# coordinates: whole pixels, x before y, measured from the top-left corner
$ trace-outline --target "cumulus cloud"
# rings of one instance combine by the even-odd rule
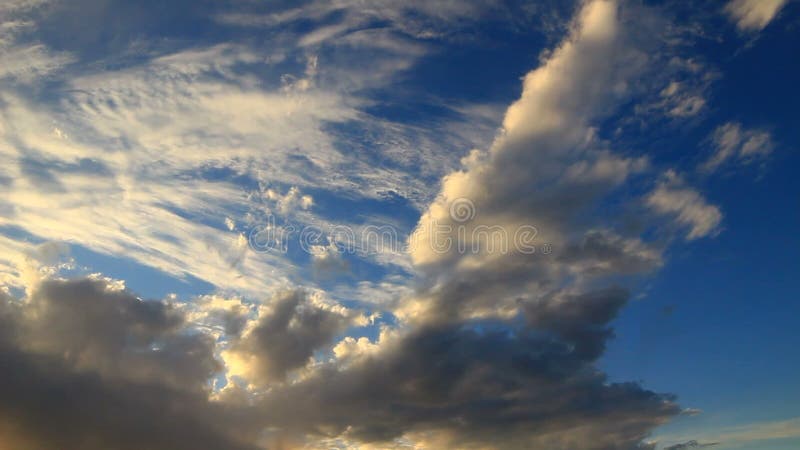
[[[285,380],[290,371],[301,368],[310,362],[314,352],[329,344],[335,335],[342,332],[351,321],[350,314],[346,311],[327,308],[324,305],[308,301],[303,291],[295,290],[279,294],[245,333],[224,355],[230,375],[243,377],[252,382],[264,386],[272,382]]]
[[[0,404],[0,436],[6,445],[23,450],[45,448],[92,449],[255,449],[245,441],[254,431],[235,420],[235,408],[209,402],[206,379],[217,369],[212,343],[203,335],[186,334],[181,326],[183,317],[166,304],[153,301],[145,302],[106,280],[95,278],[68,281],[50,280],[37,285],[28,300],[18,300],[0,292],[0,358],[7,369],[0,374],[0,390],[3,400]]]
[[[180,305],[187,318],[191,323],[204,329],[210,333],[219,337],[232,337],[239,336],[253,314],[254,306],[237,297],[228,297],[217,294],[198,296],[190,301]]]
[[[714,148],[714,153],[701,167],[702,171],[711,172],[728,162],[735,161],[741,164],[747,164],[764,159],[772,153],[774,146],[771,135],[768,131],[755,129],[746,129],[739,123],[730,122],[718,127],[712,135],[712,141]]]
[[[646,199],[647,206],[657,213],[674,217],[676,224],[688,228],[687,239],[690,240],[712,235],[718,233],[723,216],[718,207],[710,203],[696,190],[686,185],[682,179],[674,172],[668,172],[656,188]]]
[[[141,301],[127,292],[102,279],[84,279],[69,281],[46,281],[35,289],[29,299],[25,310],[36,318],[30,322],[25,345],[33,351],[64,356],[65,361],[80,371],[89,371],[116,378],[142,382],[154,379],[183,389],[203,390],[207,379],[220,368],[213,356],[213,344],[201,335],[185,335],[180,332],[184,324],[182,316],[162,303]]]
[[[731,0],[725,7],[725,12],[741,31],[759,31],[765,28],[778,14],[783,7],[787,2],[787,0]]]
[[[617,270],[643,272],[657,265],[659,251],[633,236],[621,236],[613,230],[600,231],[587,213],[630,179],[648,169],[647,160],[623,156],[608,149],[592,124],[628,94],[625,81],[640,70],[646,59],[627,39],[626,30],[618,19],[618,5],[613,2],[588,2],[573,25],[570,37],[548,55],[539,68],[525,75],[521,98],[511,105],[505,115],[502,132],[485,155],[478,152],[466,159],[464,169],[445,176],[439,196],[422,216],[410,245],[412,259],[430,278],[430,288],[399,312],[405,316],[424,317],[428,313],[437,317],[513,316],[525,301],[547,294],[569,276],[585,281]],[[500,228],[510,238],[527,229],[532,232],[534,242],[553,249],[552,256],[546,252],[490,251],[482,242],[466,242],[469,247],[479,246],[478,252],[442,251],[432,244],[443,239],[432,231],[442,227],[450,227],[451,233],[445,235],[454,241],[470,239],[480,227]],[[451,208],[467,199],[475,216],[466,221],[454,219]]]
[[[577,311],[563,326],[548,321],[564,340],[542,336],[532,330],[493,330],[490,326],[459,324],[421,328],[407,335],[386,337],[378,353],[371,353],[341,370],[325,368],[296,384],[277,389],[265,397],[263,406],[282,428],[300,433],[320,433],[344,438],[356,442],[390,442],[404,435],[421,436],[439,443],[431,448],[470,448],[635,449],[651,427],[668,419],[677,410],[670,398],[644,390],[634,384],[610,384],[590,366],[595,352],[570,345],[570,339],[582,340],[580,330],[592,328],[586,317]],[[622,304],[614,300],[596,308],[597,312],[606,311],[605,319]],[[588,319],[602,329],[605,318]]]

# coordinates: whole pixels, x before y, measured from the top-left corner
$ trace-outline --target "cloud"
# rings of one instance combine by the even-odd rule
[[[257,447],[244,442],[254,431],[235,419],[238,408],[209,402],[206,379],[217,367],[212,354],[212,343],[203,335],[184,334],[181,315],[164,303],[140,300],[109,281],[96,278],[67,281],[49,280],[35,287],[33,296],[24,302],[0,293],[0,359],[7,369],[0,373],[0,419],[0,436],[5,444],[20,450],[45,448],[84,449],[193,449],[197,448],[249,450]]]
[[[509,13],[503,6],[490,1],[481,0],[467,3],[444,0],[423,1],[413,0],[401,3],[384,0],[379,0],[366,5],[356,0],[346,0],[333,3],[322,1],[307,1],[282,9],[273,7],[267,12],[257,7],[249,13],[219,13],[215,18],[222,23],[235,26],[250,27],[269,27],[288,26],[304,21],[311,21],[321,25],[314,31],[303,35],[300,39],[301,45],[316,45],[329,42],[345,33],[373,27],[378,24],[408,36],[425,39],[438,38],[457,33],[460,25],[473,22],[487,17],[502,16]],[[332,24],[328,21],[332,18],[336,21]],[[522,14],[524,10],[516,12]]]
[[[650,194],[646,199],[647,206],[658,214],[673,216],[677,224],[688,228],[687,239],[691,240],[717,234],[723,217],[718,207],[707,202],[700,193],[690,187],[686,186],[681,178],[673,172],[668,172],[664,178]]]
[[[326,246],[322,245],[314,245],[309,248],[312,260],[312,266],[315,272],[315,275],[324,278],[345,274],[350,271],[350,265],[334,242]]]
[[[186,96],[169,88],[176,85],[161,79],[150,79],[150,88],[133,74],[130,80],[120,73],[103,81],[95,79],[96,96],[73,93],[75,97],[64,99],[63,109],[52,105],[32,104],[4,90],[0,95],[3,99],[2,114],[6,128],[0,132],[0,139],[7,144],[0,151],[8,158],[13,182],[3,188],[10,214],[0,219],[5,224],[24,224],[26,233],[44,239],[70,241],[101,253],[129,258],[178,277],[188,274],[216,284],[254,290],[267,288],[260,277],[240,278],[220,275],[230,268],[232,260],[243,259],[237,266],[242,273],[262,273],[281,264],[275,257],[266,265],[267,254],[257,259],[240,256],[240,234],[222,233],[213,224],[226,216],[240,217],[250,206],[244,189],[227,180],[205,179],[189,174],[203,169],[203,159],[183,159],[192,152],[169,153],[190,144],[181,139],[193,140],[181,128],[195,129],[190,120],[167,131],[170,121],[163,122],[161,128],[149,121],[163,112],[189,118],[166,105],[158,105],[158,95],[172,96],[172,106],[188,101]],[[153,69],[177,77],[192,77],[208,69],[208,58],[215,57],[219,68],[249,60],[246,55],[219,50],[211,54],[185,55],[155,63]],[[110,100],[117,108],[96,107],[92,99]],[[176,83],[188,90],[201,85],[187,80]],[[201,87],[192,102],[203,96]],[[137,119],[147,123],[137,128]],[[292,201],[284,201],[285,206],[292,206]],[[55,120],[62,128],[52,127]]]
[[[259,385],[264,385],[285,380],[290,371],[301,368],[308,364],[315,352],[331,342],[332,338],[345,330],[351,319],[344,311],[331,310],[307,300],[304,292],[296,290],[284,292],[271,301],[267,311],[263,312],[254,324],[224,354],[225,359],[230,375],[239,376]]]
[[[668,115],[676,117],[687,117],[694,116],[701,112],[706,105],[705,99],[696,92],[686,91],[684,86],[680,82],[673,81],[661,91],[660,95],[663,100],[662,104],[667,110]]]
[[[11,182],[1,187],[10,214],[0,219],[5,224],[25,224],[26,232],[44,239],[68,240],[100,253],[125,257],[181,278],[187,274],[222,287],[241,289],[253,293],[269,289],[268,283],[258,274],[281,268],[285,280],[292,268],[275,255],[253,255],[240,248],[240,231],[220,234],[223,218],[230,218],[245,227],[264,225],[248,222],[247,212],[268,206],[270,211],[285,216],[308,210],[313,201],[309,194],[301,194],[296,185],[361,193],[375,198],[381,190],[394,190],[408,175],[390,175],[388,170],[376,178],[372,189],[361,190],[372,181],[351,184],[331,175],[339,165],[355,172],[367,172],[364,163],[338,152],[322,123],[355,117],[354,109],[340,108],[339,97],[332,96],[318,105],[315,92],[289,93],[239,90],[240,79],[221,81],[213,75],[252,61],[250,53],[217,47],[205,52],[188,52],[161,59],[142,69],[118,72],[110,76],[72,80],[74,89],[59,106],[34,104],[6,91],[0,94],[4,127],[0,133]],[[235,183],[237,178],[260,180],[257,198],[247,195],[254,187]],[[231,175],[219,178],[197,176],[205,171]],[[222,275],[234,265],[242,277]]]
[[[660,127],[673,127],[681,123],[683,127],[691,123],[695,123],[703,117],[713,113],[709,105],[714,82],[720,79],[721,71],[703,55],[692,50],[698,41],[709,38],[703,31],[693,26],[687,26],[671,21],[665,22],[657,22],[650,26],[658,30],[657,35],[662,36],[661,44],[650,47],[651,57],[646,75],[642,77],[642,92],[636,97],[635,114],[621,120],[624,131],[637,134],[643,127],[653,131]]]
[[[651,428],[668,419],[677,410],[671,399],[642,389],[634,384],[611,384],[591,368],[592,352],[569,345],[571,339],[581,341],[582,329],[588,330],[604,320],[577,313],[563,326],[544,318],[565,340],[539,336],[535,331],[494,329],[488,324],[458,324],[422,328],[402,336],[386,336],[379,342],[380,350],[371,352],[340,370],[333,367],[324,368],[298,383],[276,389],[265,396],[261,407],[283,430],[340,437],[355,442],[384,444],[405,435],[425,441],[435,439],[438,443],[430,448],[468,448],[635,449]],[[595,309],[609,317],[620,304],[615,300]]]
[[[115,378],[141,382],[154,380],[184,389],[204,391],[207,379],[221,367],[213,355],[213,343],[201,335],[187,336],[180,332],[184,325],[182,316],[164,304],[156,302],[145,302],[101,279],[85,279],[69,281],[48,280],[35,289],[28,300],[27,311],[36,317],[30,322],[25,345],[35,352],[64,355],[66,362],[72,364],[76,370],[96,372]]]
[[[573,271],[577,273],[590,273],[595,275],[606,274],[625,274],[645,272],[658,268],[662,263],[660,252],[637,239],[625,239],[608,231],[597,230],[586,233],[582,242],[569,244],[559,256],[561,261],[575,264]]]
[[[215,294],[196,297],[180,306],[186,315],[188,321],[214,335],[225,338],[239,336],[246,325],[248,320],[253,314],[254,306],[237,297],[227,297]]]
[[[334,439],[354,447],[408,444],[429,448],[640,450],[653,429],[681,412],[672,396],[649,391],[635,383],[612,383],[597,365],[613,332],[612,323],[631,296],[619,280],[652,272],[662,264],[662,247],[608,219],[634,191],[627,184],[654,170],[649,159],[629,154],[606,139],[603,121],[631,96],[631,85],[648,61],[623,17],[626,5],[607,0],[583,1],[566,37],[524,79],[521,97],[508,108],[494,142],[464,158],[460,169],[437,150],[466,140],[446,124],[433,132],[376,118],[365,112],[371,101],[360,95],[409,67],[424,51],[408,42],[409,36],[430,38],[430,24],[479,17],[483,3],[471,8],[452,2],[414,2],[410,7],[343,2],[314,13],[313,5],[254,18],[246,26],[335,21],[315,34],[289,33],[307,49],[270,48],[259,52],[256,46],[218,45],[179,50],[119,67],[65,77],[52,102],[40,102],[13,89],[0,92],[0,153],[9,160],[10,183],[2,184],[9,205],[0,225],[23,224],[26,237],[68,240],[105,254],[119,255],[176,276],[191,275],[257,299],[251,303],[220,292],[190,302],[142,301],[118,283],[97,276],[63,281],[47,270],[31,280],[25,299],[3,298],[0,356],[19,371],[0,374],[1,417],[0,435],[20,448],[209,448],[242,449],[324,445]],[[327,198],[382,200],[388,191],[423,209],[410,250],[408,272],[366,281],[342,292],[386,315],[368,315],[340,305],[317,290],[291,287],[296,263],[282,255],[255,255],[243,246],[242,228],[272,214],[306,223],[329,226],[334,220],[316,214]],[[689,229],[689,239],[713,234],[722,218],[719,210],[670,174],[644,202]],[[376,70],[360,74],[344,60],[329,70],[315,51],[327,45],[346,52],[377,51]],[[478,232],[488,227],[516,237],[522,228],[537,247],[495,252]],[[443,237],[457,243],[463,229],[474,251],[433,247],[433,231],[439,224],[450,227]],[[1,235],[0,245],[15,252],[1,267],[20,265],[17,254],[32,255],[29,245]],[[340,264],[331,241],[311,259],[322,265]],[[361,336],[367,317],[381,317],[379,337]],[[391,33],[356,29],[377,19],[394,24]],[[440,191],[432,180],[445,172]],[[304,67],[280,66],[290,60]]]
[[[308,210],[313,204],[313,197],[301,194],[296,187],[292,187],[285,195],[282,195],[278,192],[272,189],[268,189],[265,193],[265,197],[272,201],[276,202],[277,209],[282,215],[287,216],[293,213],[293,211],[299,208]]]
[[[658,265],[659,249],[593,221],[588,212],[624,187],[625,182],[649,169],[647,160],[617,154],[599,137],[593,124],[629,94],[625,88],[627,79],[640,71],[647,60],[628,39],[628,29],[617,19],[618,5],[612,2],[588,2],[573,24],[570,36],[544,59],[541,66],[524,77],[522,96],[506,110],[502,131],[487,153],[475,152],[465,159],[463,169],[445,176],[439,196],[421,217],[409,246],[412,261],[427,276],[430,287],[397,311],[402,317],[469,318],[491,316],[513,317],[525,302],[546,295],[570,278],[578,285],[595,278],[627,271],[642,273]],[[486,242],[469,241],[481,227],[495,229],[510,239],[528,229],[540,252],[491,251]],[[472,212],[470,220],[463,221],[453,217],[452,207],[467,200]],[[437,243],[467,241],[465,246],[479,250],[467,252],[437,248]],[[437,235],[435,230],[452,230]],[[540,249],[552,248],[552,255]]]
[[[712,135],[712,140],[715,150],[714,154],[701,166],[701,170],[711,172],[728,162],[733,160],[741,164],[748,164],[765,158],[772,153],[774,146],[771,134],[764,130],[752,130],[744,129],[740,123],[729,122],[718,127]]]
[[[281,411],[270,416],[285,433],[380,443],[409,439],[439,447],[637,449],[652,429],[680,412],[671,397],[647,391],[635,384],[610,384],[594,365],[612,334],[609,324],[629,297],[622,288],[591,288],[606,276],[650,270],[660,263],[659,251],[638,239],[608,231],[601,232],[582,214],[647,167],[646,162],[613,154],[596,135],[591,123],[614,101],[625,97],[624,80],[635,72],[642,56],[629,46],[617,17],[618,5],[614,2],[586,2],[565,41],[525,78],[522,96],[506,113],[503,130],[487,154],[477,152],[464,159],[464,169],[446,176],[439,196],[420,219],[410,250],[417,271],[425,278],[419,291],[392,311],[407,325],[397,332],[384,332],[374,344],[344,339],[336,348],[346,361],[341,367],[334,361],[306,374],[296,383],[275,388],[262,398],[263,411]],[[519,252],[497,253],[480,244],[477,252],[459,252],[456,246],[441,250],[431,246],[434,228],[448,225],[454,243],[459,225],[465,227],[467,235],[480,226],[495,226],[507,231],[534,223],[542,240],[558,249],[554,255]]]
[[[154,13],[152,9],[123,2],[86,0],[81,2],[3,2],[0,39],[0,158],[8,162],[0,171],[0,227],[20,227],[31,240],[69,241],[77,247],[152,268],[179,279],[199,279],[214,286],[256,296],[298,281],[309,260],[300,261],[290,255],[250,252],[244,234],[265,224],[265,215],[290,216],[296,225],[363,225],[369,214],[343,218],[330,205],[340,199],[378,204],[391,197],[407,201],[409,210],[424,208],[436,192],[436,179],[456,165],[460,155],[447,149],[472,147],[491,138],[497,124],[464,111],[428,127],[389,121],[366,111],[375,106],[374,90],[383,90],[430,50],[427,42],[397,30],[413,27],[419,11],[424,11],[426,28],[443,22],[456,29],[461,17],[479,18],[479,12],[493,6],[455,6],[449,2],[364,8],[360,2],[303,5],[295,20],[283,14],[269,31],[269,46],[252,41],[227,26],[210,29],[208,40],[162,38],[162,34],[181,33],[186,23],[207,18],[228,9],[242,12],[253,6],[250,1],[195,8],[187,15],[183,2],[173,2]],[[313,19],[316,28],[337,19],[356,25],[339,38],[300,48],[298,44]],[[407,271],[409,258],[397,251],[360,255],[368,265]],[[3,278],[18,288],[27,284],[20,277],[24,253],[5,258]],[[390,15],[396,26],[362,28],[363,21],[383,20]],[[363,70],[362,60],[372,61],[371,70]],[[170,20],[170,31],[160,27]]]
[[[47,4],[48,0],[31,0],[17,1],[7,1],[0,5],[0,86],[7,83],[19,83],[28,84],[54,73],[73,61],[73,56],[65,52],[54,52],[42,43],[35,40],[23,39],[34,27],[34,23],[25,16],[32,11]]]
[[[240,233],[260,224],[262,212],[291,217],[300,223],[331,224],[311,211],[311,189],[347,198],[382,200],[389,191],[419,207],[433,195],[433,183],[425,182],[448,168],[457,158],[439,150],[453,142],[468,147],[466,135],[491,126],[452,128],[444,134],[384,121],[359,111],[367,102],[329,79],[323,87],[311,82],[314,76],[337,70],[336,65],[308,64],[295,79],[270,59],[272,51],[225,44],[179,51],[109,71],[61,74],[64,88],[54,91],[52,101],[40,101],[10,88],[0,91],[0,154],[9,162],[0,176],[0,189],[4,194],[0,206],[2,224],[25,224],[25,232],[45,240],[68,240],[99,253],[124,257],[177,277],[192,276],[220,287],[240,289],[253,294],[276,287],[258,274],[278,270],[274,280],[287,281],[292,275],[294,264],[274,255],[249,253],[240,247]],[[240,225],[236,232],[219,233],[225,217]],[[240,272],[234,277],[223,275],[231,266]],[[376,77],[386,84],[391,78],[384,72]],[[371,259],[371,264],[386,265],[386,260]]]
[[[72,61],[71,56],[64,54],[57,54],[50,52],[43,44],[34,44],[24,47],[20,46],[7,50],[3,49],[0,45],[0,50],[4,50],[0,55],[0,82],[4,79],[10,79],[14,81],[29,83],[37,79],[48,75],[60,69]]]
[[[735,22],[740,31],[746,31],[750,32],[759,31],[765,28],[778,14],[782,8],[787,2],[787,0],[731,0],[725,7],[725,12],[733,22]]]

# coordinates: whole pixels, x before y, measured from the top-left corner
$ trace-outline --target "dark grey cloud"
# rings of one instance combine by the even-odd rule
[[[659,251],[637,240],[628,240],[610,232],[593,230],[586,233],[582,241],[568,244],[558,256],[561,261],[570,264],[574,264],[582,270],[591,275],[616,274],[629,274],[644,273],[658,268],[661,264],[661,256]]]
[[[131,383],[118,380],[106,380],[93,374],[73,372],[57,358],[31,354],[4,347],[0,352],[0,363],[4,368],[0,380],[0,418],[12,429],[0,431],[5,443],[17,450],[56,448],[68,450],[90,450],[155,449],[162,450],[195,449],[244,450],[256,447],[241,443],[234,436],[236,424],[226,419],[226,409],[209,403],[204,397],[154,384]]]
[[[208,321],[213,325],[217,325],[222,328],[226,336],[239,336],[242,332],[247,323],[247,315],[239,311],[218,309],[214,309],[208,312]]]
[[[16,450],[30,450],[46,448],[93,450],[151,449],[156,450],[204,449],[237,450],[256,449],[247,442],[255,433],[240,420],[243,409],[208,401],[208,393],[196,383],[209,375],[211,348],[203,339],[181,335],[179,315],[162,303],[143,301],[100,280],[80,279],[69,281],[45,281],[27,301],[17,300],[0,292],[0,401],[0,436],[5,444]],[[156,343],[162,347],[159,352],[149,347]]]
[[[136,381],[156,381],[187,390],[204,390],[208,379],[222,367],[214,358],[214,344],[208,336],[186,332],[184,317],[167,304],[153,301],[142,301],[125,290],[115,290],[103,280],[78,279],[69,281],[48,281],[35,290],[26,306],[25,345],[33,351],[63,356],[65,363],[71,365],[77,370],[95,371],[101,374]]]
[[[614,335],[608,323],[615,318],[620,310],[627,302],[629,295],[627,290],[615,287],[578,294],[562,293],[551,294],[537,301],[526,304],[525,313],[528,323],[536,329],[543,330],[553,333],[571,346],[572,351],[588,359],[598,358],[605,349],[605,342]]]
[[[280,294],[272,300],[272,310],[260,317],[254,327],[232,346],[231,352],[249,361],[247,372],[254,374],[255,381],[266,383],[284,380],[289,371],[305,366],[315,351],[330,343],[334,336],[344,331],[351,319],[346,315],[316,306],[308,300],[303,290],[292,290]]]
[[[592,365],[600,352],[586,351],[585,340],[601,344],[611,335],[604,329],[626,298],[625,292],[611,290],[569,299],[565,319],[551,320],[546,307],[541,308],[536,323],[546,329],[516,328],[499,322],[482,321],[423,327],[387,343],[379,353],[366,356],[344,369],[328,366],[301,382],[270,392],[261,406],[268,416],[268,421],[293,432],[345,437],[359,441],[385,442],[407,433],[433,433],[448,443],[433,448],[469,448],[483,446],[507,449],[636,449],[652,429],[680,411],[671,397],[650,392],[633,383],[612,384]]]
[[[575,294],[552,295],[526,307],[526,324],[487,320],[431,324],[383,338],[378,352],[357,355],[348,363],[323,363],[296,382],[272,384],[254,404],[231,396],[225,401],[209,401],[208,381],[218,370],[212,341],[191,331],[180,311],[163,302],[143,301],[106,280],[90,279],[44,281],[25,301],[2,295],[0,309],[0,362],[9,369],[0,372],[0,419],[14,427],[0,429],[0,435],[18,449],[58,448],[67,450],[166,449],[254,449],[263,430],[304,440],[337,437],[356,442],[384,443],[404,435],[428,435],[427,448],[489,446],[507,449],[527,448],[621,450],[640,449],[650,430],[680,412],[672,397],[651,392],[633,383],[611,383],[593,366],[612,334],[609,325],[629,296],[625,290],[616,288]],[[282,380],[288,371],[306,364],[313,352],[327,345],[351,319],[315,304],[301,291],[288,291],[274,299],[272,306],[232,348],[254,357],[263,382]]]

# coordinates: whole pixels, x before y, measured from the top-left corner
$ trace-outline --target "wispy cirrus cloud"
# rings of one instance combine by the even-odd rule
[[[765,130],[743,128],[740,123],[730,122],[716,128],[711,137],[714,148],[714,152],[705,163],[701,164],[701,170],[708,172],[715,171],[725,164],[731,162],[742,164],[748,164],[765,159],[773,152],[774,146],[771,134]]]
[[[20,55],[13,41],[5,68],[14,68],[3,92],[2,151],[10,163],[4,170],[6,224],[26,224],[26,232],[44,239],[68,241],[104,254],[124,256],[178,277],[190,275],[224,288],[246,289],[253,294],[288,281],[295,263],[267,254],[249,254],[243,234],[251,227],[264,226],[257,211],[299,219],[293,210],[303,210],[302,220],[329,223],[308,210],[313,200],[307,190],[322,190],[348,198],[381,199],[390,192],[420,206],[432,193],[419,174],[431,178],[450,164],[436,149],[442,144],[427,132],[374,117],[361,110],[370,100],[349,93],[355,84],[337,65],[319,67],[316,56],[303,55],[304,62],[294,74],[279,66],[286,58],[285,49],[255,50],[249,47],[225,44],[181,50],[123,68],[78,74],[61,72],[55,79],[61,86],[51,93],[51,101],[37,103],[23,96],[15,84],[43,74]],[[467,143],[467,129],[453,128],[448,138]],[[372,83],[398,69],[387,66],[384,71],[371,73]],[[270,284],[255,274],[281,269]],[[361,136],[340,131],[357,123],[366,133]],[[222,234],[227,219],[241,227]],[[241,273],[234,278],[222,274],[232,267]],[[364,42],[356,32],[347,41]],[[36,23],[28,21],[26,26],[35,33]],[[403,50],[393,46],[385,51],[393,53]],[[380,43],[380,35],[366,40]]]
[[[677,224],[688,229],[686,237],[690,240],[716,234],[722,221],[723,215],[718,207],[708,202],[697,190],[687,186],[681,177],[674,172],[669,171],[654,191],[650,193],[646,200],[646,205],[658,214],[673,216]]]
[[[763,29],[776,17],[787,2],[787,0],[731,0],[725,7],[725,12],[741,31],[748,32],[756,32]]]

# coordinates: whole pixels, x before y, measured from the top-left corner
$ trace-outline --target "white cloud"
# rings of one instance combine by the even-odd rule
[[[267,189],[264,194],[266,198],[274,202],[275,202],[277,209],[282,215],[287,216],[291,214],[298,208],[305,210],[308,210],[313,204],[313,197],[309,195],[303,195],[297,187],[291,187],[285,195],[283,195],[273,189]]]
[[[149,60],[138,59],[97,71],[103,64],[86,66],[77,75],[68,65],[72,56],[56,52],[36,40],[20,42],[18,36],[36,37],[41,1],[3,1],[0,8],[0,155],[6,163],[0,170],[0,225],[19,226],[36,239],[64,240],[100,253],[128,258],[176,277],[194,276],[224,289],[239,289],[256,296],[288,282],[297,272],[296,264],[281,255],[249,253],[242,233],[259,224],[260,213],[272,213],[328,228],[338,223],[315,215],[310,188],[343,198],[381,200],[388,194],[406,198],[412,207],[422,208],[436,192],[433,180],[456,165],[458,154],[443,149],[469,147],[491,135],[494,124],[443,121],[436,131],[379,119],[360,111],[371,102],[356,92],[361,88],[384,86],[428,51],[426,45],[388,29],[361,30],[359,24],[374,17],[395,17],[397,27],[407,29],[407,8],[363,8],[359,2],[324,7],[328,11],[344,9],[341,39],[322,39],[310,46],[339,45],[341,51],[325,60],[315,57],[312,49],[295,48],[302,35],[278,36],[274,46],[258,48],[229,44],[183,49]],[[476,10],[441,2],[421,2],[412,8],[448,23]],[[37,83],[45,75],[62,85],[45,98],[27,97],[14,83]],[[278,14],[260,26],[284,25],[298,18],[322,20],[326,13],[307,8]],[[408,268],[407,257],[395,251],[369,253],[370,263]],[[18,287],[24,255],[8,258],[3,278]],[[206,171],[222,170],[253,182],[245,187],[227,177],[201,176]],[[306,58],[306,67],[289,74],[281,63]],[[356,61],[367,57],[374,65],[366,72]],[[352,132],[334,128],[345,126],[359,128]]]
[[[242,229],[232,232],[230,223],[256,227],[246,213],[268,207],[270,212],[321,225],[331,225],[311,212],[314,199],[302,190],[312,188],[351,198],[381,198],[384,192],[394,192],[419,205],[432,195],[433,187],[418,177],[441,173],[448,164],[440,149],[463,130],[455,130],[436,143],[433,133],[368,117],[358,110],[363,101],[332,86],[322,89],[312,83],[318,69],[316,58],[310,58],[304,72],[290,84],[272,88],[255,79],[253,74],[270,57],[239,46],[224,45],[178,52],[141,65],[71,78],[54,103],[33,102],[9,89],[0,90],[0,154],[8,163],[3,169],[0,224],[23,226],[27,232],[42,239],[67,240],[101,253],[125,257],[180,277],[188,274],[221,287],[259,293],[286,282],[296,268],[280,255],[254,254],[241,247]],[[344,153],[339,140],[352,138],[326,129],[332,124],[357,121],[371,141],[352,143]],[[197,176],[206,168],[227,170],[259,182],[255,197],[227,178],[211,179]],[[391,161],[392,168],[377,166],[361,152],[370,151]],[[385,255],[374,255],[373,263],[389,263]],[[353,153],[354,146],[366,147]]]
[[[787,2],[787,0],[731,0],[725,7],[725,11],[733,22],[734,21],[739,29],[743,31],[759,31],[766,27],[777,15],[781,9]]]
[[[702,97],[696,96],[689,96],[677,100],[676,104],[669,111],[670,115],[678,117],[687,117],[697,115],[704,107],[706,102]]]
[[[71,55],[54,53],[41,44],[33,44],[25,47],[18,47],[7,50],[0,49],[0,80],[7,78],[27,83],[56,71],[72,61]]]
[[[628,39],[627,26],[618,20],[616,2],[589,1],[572,26],[570,37],[544,58],[540,67],[524,76],[522,96],[506,110],[502,131],[487,153],[474,152],[464,159],[464,168],[444,177],[441,192],[422,217],[410,242],[410,253],[418,271],[432,279],[430,288],[401,306],[397,314],[411,320],[448,317],[514,317],[522,304],[547,294],[555,285],[579,290],[591,279],[629,271],[644,273],[660,265],[660,250],[634,236],[625,236],[603,228],[589,213],[630,179],[650,169],[647,159],[627,157],[611,150],[599,136],[594,125],[613,110],[615,102],[627,97],[629,81],[639,73],[646,59]],[[510,238],[526,227],[534,227],[540,252],[494,251],[476,230],[491,229]],[[468,203],[472,220],[460,221],[453,217],[453,204]],[[438,246],[448,238],[455,244],[446,249]],[[456,242],[478,251],[459,251]],[[553,248],[552,255],[541,249]]]
[[[676,119],[687,119],[699,115],[706,109],[707,103],[705,96],[705,92],[713,76],[709,74],[702,76],[692,73],[689,80],[679,81],[672,80],[665,86],[651,102],[639,106],[640,112],[657,112]],[[679,71],[685,68],[675,67],[678,63],[670,64],[670,70]]]
[[[712,135],[712,141],[716,152],[701,166],[702,170],[710,172],[715,170],[725,163],[734,160],[740,163],[745,164],[764,159],[773,151],[774,145],[771,135],[768,131],[755,129],[744,129],[741,124],[731,122],[718,127]]]
[[[19,37],[35,28],[35,24],[24,18],[23,14],[36,7],[46,3],[45,1],[13,1],[0,3],[0,83],[11,81],[12,82],[30,83],[42,77],[52,74],[73,61],[72,55],[62,52],[56,52],[51,50],[43,44],[34,40],[21,42]]]
[[[722,221],[722,214],[717,206],[708,203],[699,192],[687,186],[679,176],[673,172],[669,172],[656,188],[646,199],[646,204],[657,213],[673,216],[678,224],[689,229],[687,239],[691,240],[716,234]]]

